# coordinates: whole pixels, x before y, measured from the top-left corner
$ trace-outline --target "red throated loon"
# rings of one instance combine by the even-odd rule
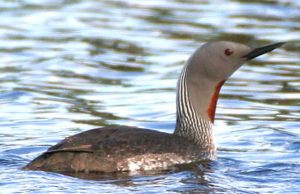
[[[44,153],[36,158],[23,168],[27,170],[36,170],[62,172],[119,172],[157,170],[166,170],[171,169],[178,165],[197,161],[214,159],[216,149],[214,144],[212,127],[214,120],[216,106],[220,89],[226,80],[245,62],[281,46],[283,42],[278,43],[254,49],[239,43],[224,41],[219,41],[205,44],[195,51],[184,67],[178,81],[177,90],[177,104],[176,127],[173,134],[135,127],[117,126],[104,127],[90,130],[68,137],[59,143],[51,147]]]

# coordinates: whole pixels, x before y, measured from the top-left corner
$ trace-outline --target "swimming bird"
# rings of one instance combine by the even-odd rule
[[[225,81],[243,64],[248,61],[273,50],[284,44],[283,42],[273,44],[254,49],[242,44],[226,41],[208,42],[196,50],[189,59],[183,69],[179,77],[177,85],[176,112],[176,126],[173,134],[166,133],[153,130],[134,127],[122,126],[111,126],[93,129],[68,137],[52,147],[29,163],[22,169],[31,170],[51,171],[63,173],[82,172],[86,173],[95,172],[124,172],[173,169],[180,165],[205,160],[212,160],[216,158],[216,149],[213,137],[213,127],[216,107],[220,90]]]

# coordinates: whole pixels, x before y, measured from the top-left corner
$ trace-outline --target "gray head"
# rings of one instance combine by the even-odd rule
[[[217,42],[213,42],[207,43],[198,49],[196,51],[192,56],[189,61],[189,66],[197,66],[198,71],[201,72],[201,77],[204,78],[204,77],[212,80],[221,81],[226,80],[243,64],[248,60],[252,59],[258,56],[271,51],[276,48],[282,45],[284,43],[278,43],[270,45],[256,49],[253,49],[248,46],[238,43],[231,42],[227,41],[219,41]]]
[[[190,112],[194,111],[196,115],[198,115],[202,118],[208,118],[212,123],[214,119],[215,110],[219,92],[224,82],[243,64],[247,61],[263,54],[271,51],[285,43],[278,43],[254,49],[242,44],[226,41],[219,41],[217,42],[211,42],[205,44],[195,51],[195,52],[188,61],[186,66],[179,81],[184,84],[179,85],[178,94],[178,103],[182,103],[180,107],[190,106],[192,110]],[[180,97],[180,95],[183,91],[187,91],[188,95]],[[185,101],[181,100],[179,99],[184,99]],[[179,108],[178,111],[180,113]]]

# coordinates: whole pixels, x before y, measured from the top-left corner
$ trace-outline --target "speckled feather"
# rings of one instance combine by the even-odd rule
[[[64,172],[106,172],[129,171],[162,170],[173,169],[177,164],[188,163],[201,159],[207,159],[212,153],[205,153],[203,148],[181,137],[170,134],[147,129],[140,128],[121,126],[113,127],[106,127],[94,129],[71,136],[65,139],[59,143],[49,148],[47,151],[23,168],[29,170],[38,170]]]

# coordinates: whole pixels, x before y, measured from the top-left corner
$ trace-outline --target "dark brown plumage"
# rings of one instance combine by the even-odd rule
[[[49,148],[48,151],[39,156],[26,166],[23,168],[27,170],[37,170],[63,172],[105,172],[128,171],[130,170],[127,163],[129,158],[138,158],[138,156],[143,157],[143,155],[150,157],[156,154],[163,154],[161,160],[169,161],[171,166],[172,162],[166,153],[172,154],[177,154],[185,160],[193,160],[204,154],[203,149],[182,137],[178,137],[174,135],[153,130],[122,126],[114,126],[106,127],[94,129],[71,136],[65,139],[59,143]],[[157,169],[162,170],[159,167]]]

